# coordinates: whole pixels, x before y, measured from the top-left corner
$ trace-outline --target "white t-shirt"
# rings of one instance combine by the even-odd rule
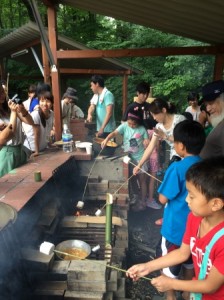
[[[185,111],[186,112],[188,112],[192,114],[194,122],[195,121],[199,121],[199,116],[201,111],[199,106],[198,106],[196,111],[193,111],[191,106],[188,106]]]
[[[186,119],[183,115],[174,114],[173,122],[170,128],[168,129],[166,129],[162,123],[157,123],[156,126],[157,129],[161,129],[167,136],[173,136],[173,131],[175,126],[182,121]],[[178,155],[174,149],[174,143],[167,140],[166,139],[166,143],[168,143],[170,147],[170,160],[174,155],[178,156]]]
[[[21,120],[17,117],[16,133],[11,140],[9,140],[6,144],[6,145],[10,145],[13,146],[23,144],[24,138],[24,136],[22,130],[22,124]],[[5,123],[5,125],[8,125],[9,123],[9,117],[0,117],[0,123]]]
[[[50,111],[50,115],[48,119],[46,119],[46,127],[43,126],[41,122],[40,116],[38,111],[33,111],[31,114],[32,117],[35,124],[40,126],[40,130],[39,147],[39,151],[43,151],[47,146],[48,142],[48,138],[53,127],[54,121],[54,112],[52,111]],[[34,133],[33,126],[29,125],[27,126],[26,127],[25,134],[26,136],[25,137],[24,146],[31,150],[31,151],[35,151],[35,138]]]

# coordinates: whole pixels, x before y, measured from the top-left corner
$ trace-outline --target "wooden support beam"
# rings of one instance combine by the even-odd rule
[[[63,74],[93,74],[110,75],[122,75],[126,74],[128,75],[132,74],[132,70],[114,70],[96,69],[74,69],[64,68],[60,68],[60,73]]]
[[[215,55],[219,53],[224,53],[224,45],[220,46],[214,46],[192,47],[179,47],[157,48],[153,48],[131,49],[124,49],[102,50],[63,50],[57,51],[57,59],[86,58],[107,58],[130,57],[134,57],[157,56],[180,55]]]

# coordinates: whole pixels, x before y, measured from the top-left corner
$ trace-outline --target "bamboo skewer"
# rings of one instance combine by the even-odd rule
[[[99,261],[91,260],[84,258],[83,259],[78,256],[61,251],[57,250],[53,250],[53,252],[64,255],[69,256],[83,260],[88,261],[90,261],[103,265],[105,265]],[[110,268],[120,272],[131,274],[131,273],[124,269],[122,269],[118,267],[110,265],[106,265],[107,268]],[[138,277],[149,281],[153,280],[151,279],[153,278],[147,278],[149,277],[141,276],[143,277]]]

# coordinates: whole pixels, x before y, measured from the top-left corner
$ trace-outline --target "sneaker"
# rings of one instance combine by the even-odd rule
[[[154,200],[150,201],[148,199],[146,206],[147,204],[147,207],[154,209],[161,209],[162,207],[162,205],[158,203],[153,199]]]

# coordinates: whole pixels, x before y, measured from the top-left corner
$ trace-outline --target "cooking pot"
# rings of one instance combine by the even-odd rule
[[[11,206],[3,202],[0,202],[0,230],[2,230],[11,220],[14,223],[17,217],[17,211]]]
[[[84,259],[89,256],[91,252],[91,248],[90,245],[83,241],[79,240],[67,240],[60,243],[56,246],[55,250],[67,253],[71,255],[68,255],[62,254],[55,252],[58,258],[63,260],[67,260]],[[74,256],[74,257],[72,256],[73,254]]]
[[[102,155],[112,156],[115,152],[118,146],[118,144],[114,142],[110,141],[109,140],[107,144],[102,151],[101,144],[103,140],[104,142],[104,139],[103,138],[95,137],[97,138],[93,138],[93,148],[94,152],[96,155],[100,153],[100,150]]]

